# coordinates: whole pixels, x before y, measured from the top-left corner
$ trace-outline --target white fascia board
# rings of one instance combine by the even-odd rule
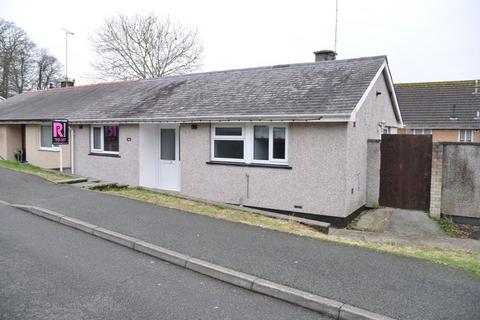
[[[396,96],[393,80],[389,67],[387,62],[386,61],[384,72],[387,85],[388,89],[390,90],[390,94],[392,102],[394,106],[394,110],[397,116],[400,123],[400,126],[403,127],[405,126],[401,113],[399,106],[398,100]]]
[[[224,122],[345,122],[349,121],[350,114],[345,114],[313,114],[281,115],[247,115],[214,117],[210,116],[187,117],[177,118],[152,118],[148,119],[144,118],[122,118],[100,119],[72,119],[69,121],[73,124],[116,123],[201,123]]]
[[[350,121],[356,121],[356,115],[365,102],[368,96],[372,90],[375,84],[382,73],[386,65],[386,61],[384,61],[380,68],[378,70],[374,77],[360,99],[353,110],[350,117]]]
[[[403,128],[404,124],[400,111],[393,84],[393,81],[386,59],[377,72],[364,93],[358,102],[351,114],[350,121],[356,121],[356,115],[365,102],[368,96],[371,92],[377,81],[382,74],[383,74],[386,80],[387,88],[390,94],[389,95],[391,99],[397,119],[400,124],[400,128]]]

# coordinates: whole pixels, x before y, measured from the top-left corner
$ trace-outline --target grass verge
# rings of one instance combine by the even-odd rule
[[[65,180],[68,177],[62,174],[50,172],[29,164],[10,161],[4,160],[0,160],[0,167],[8,169],[37,175],[42,177],[48,180],[53,181]]]
[[[110,188],[100,191],[114,195],[125,197],[158,205],[204,215],[219,219],[248,224],[316,239],[331,241],[358,247],[366,248],[400,255],[428,260],[433,262],[452,266],[470,271],[480,277],[480,253],[476,253],[464,250],[435,248],[417,245],[402,245],[395,243],[391,243],[385,244],[354,240],[348,238],[330,235],[326,235],[310,227],[294,221],[271,218],[262,215],[235,209],[230,207],[214,204],[209,204],[173,195],[136,187],[134,188]]]

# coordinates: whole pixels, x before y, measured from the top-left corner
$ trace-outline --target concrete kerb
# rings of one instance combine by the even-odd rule
[[[10,204],[3,201],[1,203],[48,219],[132,249],[193,271],[255,292],[273,297],[326,315],[338,320],[394,320],[394,319],[358,308],[330,299],[297,289],[283,285],[230,269],[205,261],[198,259],[125,235],[73,218],[66,216],[50,210],[28,205]]]
[[[254,283],[258,278],[254,276],[240,272],[227,268],[214,264],[195,258],[192,258],[187,261],[186,268],[222,281],[250,290],[252,290]]]
[[[179,266],[186,268],[187,262],[191,257],[159,246],[143,241],[139,241],[134,244],[134,250],[141,252],[160,259]]]
[[[99,228],[98,226],[91,224],[88,223],[74,218],[63,216],[60,220],[59,222],[64,225],[83,231],[90,234],[93,234],[95,229]]]

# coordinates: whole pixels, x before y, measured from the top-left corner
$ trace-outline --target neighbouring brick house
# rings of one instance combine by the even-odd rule
[[[410,134],[432,134],[432,138],[434,142],[444,141],[455,142],[480,142],[480,81],[476,80],[469,80],[465,81],[426,82],[422,83],[404,83],[394,85],[405,126],[403,129],[399,129],[397,133]]]

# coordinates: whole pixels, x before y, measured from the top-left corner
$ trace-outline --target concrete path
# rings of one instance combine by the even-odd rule
[[[420,260],[381,253],[282,233],[246,225],[219,220],[122,198],[86,191],[68,186],[55,185],[37,177],[0,169],[0,199],[13,203],[35,205],[53,210],[129,235],[199,258],[234,269],[337,300],[398,319],[474,319],[480,312],[480,279],[465,271]]]
[[[428,217],[427,213],[421,211],[389,208],[380,208],[367,211],[358,218],[352,224],[353,230],[345,229],[330,229],[330,234],[346,237],[353,239],[382,243],[386,243],[395,242],[400,244],[421,245],[440,248],[469,250],[473,252],[480,252],[480,241],[472,239],[463,239],[450,237],[443,232],[437,223]]]

